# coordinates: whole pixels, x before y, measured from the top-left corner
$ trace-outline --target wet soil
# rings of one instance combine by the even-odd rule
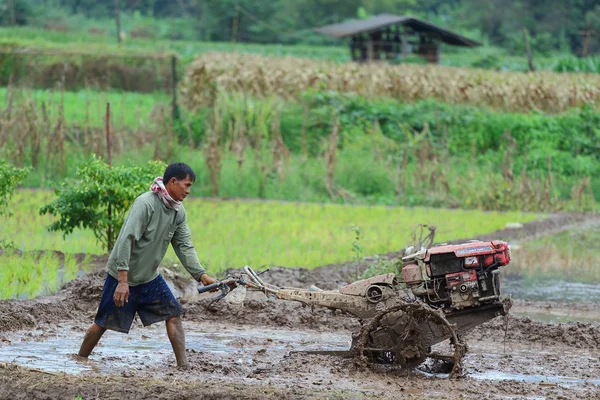
[[[311,355],[294,351],[313,350],[341,350],[349,347],[351,335],[359,326],[357,320],[341,313],[319,308],[304,307],[300,304],[266,299],[259,292],[249,296],[243,304],[211,303],[212,294],[200,296],[194,293],[194,283],[168,270],[163,273],[182,300],[185,312],[183,322],[187,337],[186,346],[192,369],[178,370],[162,323],[144,329],[137,320],[129,335],[108,332],[88,361],[79,360],[74,356],[87,327],[93,319],[104,280],[105,256],[94,259],[95,271],[67,284],[56,294],[29,300],[0,301],[0,398],[29,399],[71,399],[75,397],[108,399],[227,398],[337,398],[344,399],[365,398],[562,399],[600,399],[600,311],[595,303],[568,303],[516,299],[510,317],[500,317],[475,329],[466,339],[470,349],[464,361],[464,377],[450,380],[445,373],[431,373],[435,366],[426,365],[412,371],[357,366],[355,360],[329,355]],[[265,279],[279,286],[336,288],[350,281],[356,267],[353,263],[319,267],[314,270],[275,268],[264,274]],[[523,228],[498,232],[493,238],[521,240],[589,221],[598,217],[581,214],[561,214],[548,220],[526,224]],[[549,322],[537,316],[564,317],[565,322]],[[444,350],[448,344],[439,344],[439,350]]]

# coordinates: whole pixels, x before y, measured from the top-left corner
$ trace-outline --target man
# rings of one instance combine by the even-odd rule
[[[207,275],[199,260],[193,245],[186,218],[186,213],[182,204],[196,178],[192,169],[184,163],[177,163],[167,166],[163,176],[156,178],[149,191],[136,199],[131,208],[110,255],[106,269],[108,274],[104,286],[97,314],[93,323],[87,331],[78,355],[87,358],[107,329],[128,333],[137,311],[144,326],[166,320],[166,330],[176,358],[178,367],[187,368],[188,364],[185,349],[185,337],[180,317],[183,313],[182,308],[159,273],[158,269],[170,242],[182,264],[193,277],[205,285],[216,283],[215,279]]]

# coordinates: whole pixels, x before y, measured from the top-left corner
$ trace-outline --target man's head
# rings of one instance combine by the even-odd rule
[[[195,174],[191,167],[184,163],[173,163],[167,167],[163,175],[163,182],[170,196],[177,201],[182,201],[190,193],[190,189],[196,178]]]

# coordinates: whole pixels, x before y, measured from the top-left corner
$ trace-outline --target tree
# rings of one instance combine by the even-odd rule
[[[72,233],[76,228],[91,229],[97,239],[107,251],[111,251],[128,211],[136,197],[148,190],[154,179],[162,174],[166,166],[163,162],[152,161],[143,166],[131,165],[111,168],[106,162],[95,156],[92,159],[80,165],[76,174],[78,179],[64,181],[56,190],[57,198],[49,204],[41,208],[40,214],[50,214],[59,218],[46,228],[50,231],[60,231],[65,236]]]

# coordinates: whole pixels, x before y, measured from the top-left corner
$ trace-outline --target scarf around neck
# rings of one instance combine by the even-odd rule
[[[157,177],[151,185],[150,190],[155,193],[165,206],[176,211],[178,211],[183,202],[177,201],[172,198],[169,194],[163,182],[163,177]]]

